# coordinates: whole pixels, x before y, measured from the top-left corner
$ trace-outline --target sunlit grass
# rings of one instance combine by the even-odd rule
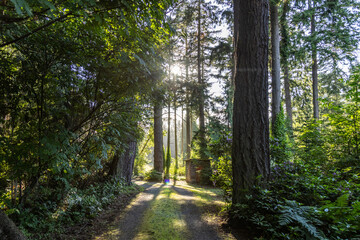
[[[190,191],[196,196],[196,201],[194,202],[198,205],[210,204],[209,203],[221,206],[224,206],[225,204],[221,197],[222,190],[220,189],[214,188],[210,188],[198,187],[185,184],[183,185],[177,186],[180,187]]]
[[[183,217],[182,219],[180,206],[178,201],[182,198],[169,186],[164,186],[161,190],[159,194],[156,198],[151,204],[144,217],[143,223],[141,227],[140,233],[135,237],[136,240],[155,239],[159,240],[166,239],[170,238],[176,240],[187,239],[188,233],[186,223]]]

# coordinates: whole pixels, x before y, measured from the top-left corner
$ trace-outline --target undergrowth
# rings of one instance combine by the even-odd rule
[[[39,187],[38,194],[43,197],[30,199],[31,203],[31,207],[27,207],[22,209],[9,209],[8,213],[18,223],[20,228],[27,238],[35,240],[39,239],[54,239],[54,236],[63,233],[68,227],[80,222],[92,219],[98,215],[98,213],[106,207],[120,195],[134,193],[139,191],[138,187],[134,185],[128,186],[123,180],[110,180],[92,185],[84,189],[80,189],[72,187],[68,189],[63,198],[59,201],[51,197],[55,192],[45,187]]]

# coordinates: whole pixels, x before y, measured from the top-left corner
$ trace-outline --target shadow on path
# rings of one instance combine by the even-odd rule
[[[202,214],[198,206],[195,205],[194,194],[190,191],[180,187],[172,186],[172,190],[173,189],[181,196],[181,200],[178,201],[181,207],[181,213],[186,221],[188,230],[191,235],[191,239],[202,240],[215,240],[222,239],[218,235],[215,229],[204,221],[201,217]]]
[[[138,195],[128,206],[122,216],[116,224],[109,230],[105,233],[99,236],[94,239],[101,240],[116,240],[120,239],[129,240],[133,239],[139,231],[146,211],[150,206],[151,202],[157,197],[160,191],[164,184],[157,183],[137,182],[136,184],[145,188],[145,190]]]

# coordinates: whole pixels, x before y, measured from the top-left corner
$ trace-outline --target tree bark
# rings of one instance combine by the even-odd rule
[[[130,140],[128,140],[127,145],[123,152],[120,152],[118,149],[115,153],[110,167],[109,175],[116,178],[122,178],[129,184],[131,183],[132,175],[133,174],[134,162],[136,155],[137,144],[136,141]]]
[[[7,215],[1,210],[0,211],[0,239],[5,240],[25,240],[26,238],[16,226],[11,219],[9,219]]]
[[[269,5],[268,0],[258,0],[254,1],[242,0],[234,0],[235,66],[235,74],[234,78],[235,85],[234,102],[232,164],[233,168],[233,196],[232,200],[233,204],[240,203],[252,186],[259,184],[259,176],[261,176],[261,180],[265,182],[268,178],[270,174],[268,108],[268,70],[267,66],[268,60],[268,15]]]
[[[178,168],[178,150],[177,133],[177,115],[176,117],[177,111],[177,100],[176,91],[175,89],[174,98],[174,134],[175,152],[175,161],[174,178],[174,185],[176,184]]]
[[[292,121],[293,123],[292,114],[292,106],[290,88],[290,83],[289,64],[288,60],[289,52],[289,41],[288,30],[287,15],[289,11],[289,0],[285,0],[283,4],[283,12],[281,18],[281,39],[282,37],[281,44],[281,58],[282,66],[284,74],[284,83],[285,101],[286,111],[290,127],[292,130]]]
[[[281,84],[280,83],[280,36],[279,29],[278,10],[278,6],[273,3],[270,5],[271,27],[271,36],[272,58],[272,133],[275,133],[277,115],[279,114],[280,110],[280,104],[281,100],[280,89]]]
[[[313,118],[316,120],[320,119],[319,118],[319,113],[318,92],[318,66],[317,55],[317,51],[316,32],[315,11],[314,7],[315,3],[311,0],[309,0],[308,5],[309,3],[309,9],[312,10],[311,19],[311,42],[312,62],[312,74],[313,86],[312,84],[313,92]]]
[[[181,108],[181,148],[180,153],[182,157],[183,161],[184,159],[184,119],[183,112],[184,114],[183,105]]]
[[[199,88],[200,93],[199,94],[199,129],[200,151],[200,158],[202,159],[206,159],[207,157],[205,153],[206,148],[205,135],[205,126],[204,105],[204,83],[201,72],[202,72],[201,63],[202,62],[201,55],[201,0],[198,0],[198,21],[197,48],[197,69]]]
[[[186,47],[185,69],[186,69],[186,81],[187,85],[186,90],[186,157],[184,158],[189,159],[190,159],[191,149],[191,132],[190,105],[190,101],[189,90],[190,92],[189,86],[188,86],[190,82],[189,77],[189,54],[188,37],[186,32],[186,37],[185,41]]]
[[[157,101],[155,104],[154,109],[154,169],[157,171],[162,173],[164,168],[163,163],[163,140],[162,119],[162,107],[161,103]]]
[[[171,146],[170,147],[171,141],[170,142],[171,132],[171,127],[170,129],[171,119],[170,113],[171,105],[171,101],[169,98],[168,109],[168,124],[167,141],[167,150],[166,159],[165,174],[165,178],[168,179],[169,179],[170,174],[169,172],[171,161],[171,156],[170,152]]]

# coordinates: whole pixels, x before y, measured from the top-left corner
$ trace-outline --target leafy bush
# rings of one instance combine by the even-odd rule
[[[257,237],[261,239],[348,239],[360,236],[359,211],[360,190],[359,192],[360,183],[358,174],[349,175],[345,169],[339,170],[324,171],[320,168],[313,168],[313,165],[299,161],[295,163],[289,162],[283,162],[272,167],[272,178],[266,189],[259,188],[254,188],[243,203],[231,206],[230,213],[234,223],[249,227],[249,229],[257,229]]]
[[[135,185],[127,186],[125,182],[121,180],[111,180],[89,186],[85,189],[71,188],[67,192],[63,200],[59,202],[51,200],[44,201],[45,198],[41,199],[31,199],[32,203],[32,207],[13,211],[12,218],[17,219],[22,230],[29,239],[53,239],[55,234],[60,233],[64,231],[64,226],[68,226],[78,222],[96,217],[98,213],[108,205],[119,195],[132,193],[139,191]],[[42,194],[49,189],[44,188]]]
[[[232,182],[232,167],[231,156],[232,136],[229,131],[219,131],[216,138],[214,137],[210,143],[209,146],[211,156],[213,159],[213,173],[211,179],[214,185],[221,187],[224,191],[226,199],[231,200]]]
[[[163,175],[162,173],[157,171],[153,169],[152,170],[146,173],[145,176],[145,180],[149,181],[162,182],[163,180]]]
[[[286,121],[285,116],[282,105],[281,106],[280,111],[276,119],[274,130],[271,135],[270,142],[270,155],[272,162],[277,163],[290,160],[291,155],[290,142],[288,136],[288,130],[286,126]]]

